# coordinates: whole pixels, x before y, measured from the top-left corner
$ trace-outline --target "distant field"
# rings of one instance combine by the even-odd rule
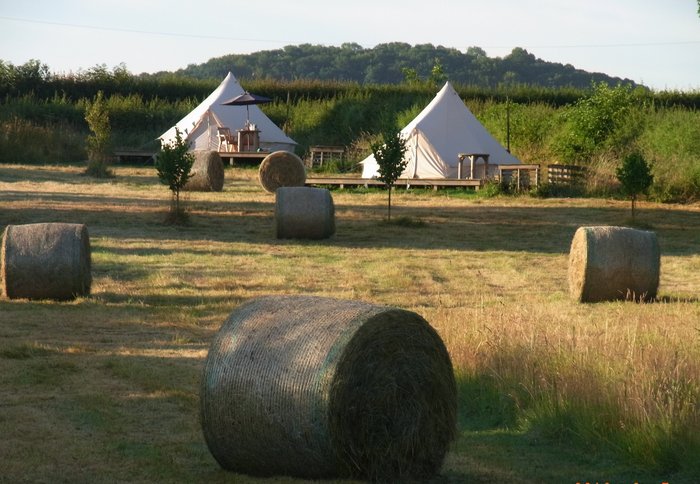
[[[450,351],[460,390],[459,436],[445,462],[442,482],[699,482],[700,474],[700,205],[639,204],[638,220],[657,231],[662,251],[660,302],[645,304],[625,302],[579,305],[568,299],[566,274],[569,245],[577,226],[623,224],[629,217],[629,202],[594,199],[483,198],[451,192],[399,191],[393,197],[393,216],[420,219],[424,226],[385,225],[386,193],[381,191],[334,191],[338,233],[328,241],[276,241],[273,231],[274,197],[258,187],[255,170],[227,168],[223,193],[185,193],[191,224],[183,228],[163,224],[170,196],[151,168],[117,167],[115,179],[94,182],[74,166],[0,165],[0,226],[38,222],[75,222],[88,224],[92,243],[93,295],[67,303],[0,300],[0,482],[264,482],[222,471],[208,452],[200,431],[198,392],[202,363],[213,335],[234,307],[253,297],[271,294],[310,294],[361,300],[417,311],[438,330]],[[303,482],[280,477],[276,482]]]

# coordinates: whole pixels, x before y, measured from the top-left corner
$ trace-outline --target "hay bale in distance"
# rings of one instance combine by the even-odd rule
[[[190,178],[182,190],[189,191],[213,191],[218,192],[222,191],[224,183],[224,166],[221,157],[217,151],[194,151],[195,161],[190,172]]]
[[[2,291],[5,296],[12,299],[18,298],[68,300],[90,294],[91,280],[91,253],[88,230],[84,224],[55,223],[38,223],[23,225],[8,225],[4,232],[0,257],[2,265],[1,269]]]
[[[304,165],[302,161],[296,154],[286,151],[276,151],[264,158],[259,167],[259,180],[262,187],[268,192],[273,193],[280,187],[301,187],[305,185],[306,179],[306,173]]]
[[[308,296],[271,296],[255,299],[237,308],[220,328],[206,358],[200,393],[201,421],[206,442],[212,454],[224,469],[260,476],[283,475],[310,478],[349,477],[390,480],[430,477],[439,471],[450,442],[456,434],[456,387],[451,361],[441,338],[422,317],[412,312],[360,302]]]
[[[328,189],[305,187],[282,187],[276,190],[275,216],[276,238],[312,239],[323,239],[332,236],[335,232],[335,213],[333,199]]]
[[[647,300],[655,298],[658,290],[660,271],[660,250],[655,232],[639,230],[625,227],[594,226],[578,228],[573,238],[570,251],[568,272],[569,290],[572,298],[580,302],[594,302],[624,299]]]

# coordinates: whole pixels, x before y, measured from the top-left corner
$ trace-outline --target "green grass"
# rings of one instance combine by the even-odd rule
[[[0,347],[0,358],[15,359],[27,359],[50,355],[55,352],[46,346],[33,343],[20,343],[12,346]]]
[[[130,482],[264,482],[221,470],[205,447],[198,421],[199,378],[210,340],[231,311],[244,300],[267,294],[316,294],[398,306],[419,313],[437,329],[450,351],[459,384],[459,436],[446,460],[442,475],[449,482],[699,482],[697,456],[700,452],[700,352],[697,323],[700,319],[700,206],[640,203],[637,221],[657,230],[662,252],[660,302],[646,304],[623,302],[580,305],[568,299],[566,275],[569,244],[578,225],[623,224],[629,218],[629,202],[622,200],[463,196],[459,193],[397,190],[392,198],[392,216],[409,222],[387,225],[385,191],[335,190],[337,234],[324,241],[275,240],[273,224],[274,198],[257,186],[255,170],[228,169],[222,193],[189,193],[184,201],[191,217],[188,227],[164,225],[170,191],[158,183],[154,168],[115,168],[115,179],[97,182],[80,175],[83,167],[0,165],[0,226],[43,221],[87,222],[93,251],[93,290],[91,296],[67,303],[0,299],[0,452],[3,478],[12,481]],[[282,477],[276,482],[302,482]]]

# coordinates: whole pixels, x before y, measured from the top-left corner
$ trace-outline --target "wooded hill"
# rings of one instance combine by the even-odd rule
[[[611,85],[626,84],[635,85],[634,81],[577,69],[571,65],[544,61],[521,48],[514,48],[510,54],[502,58],[491,58],[480,47],[469,47],[465,53],[457,49],[427,44],[412,46],[406,43],[395,42],[378,45],[372,48],[365,48],[355,43],[345,43],[339,47],[305,44],[243,55],[235,54],[214,58],[202,64],[192,64],[176,73],[199,79],[221,79],[231,70],[239,79],[316,80],[350,81],[365,84],[393,84],[406,81],[445,77],[455,84],[489,87],[518,84],[533,85],[545,87],[568,87],[587,88],[593,83],[604,82]]]

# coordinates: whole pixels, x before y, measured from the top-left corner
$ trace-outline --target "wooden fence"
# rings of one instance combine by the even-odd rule
[[[585,177],[586,171],[585,167],[574,165],[551,164],[547,166],[547,180],[549,184],[556,185],[562,185],[571,186],[583,183]]]
[[[515,191],[527,190],[538,186],[540,182],[540,164],[511,164],[507,165],[503,165],[498,165],[498,176],[501,183],[511,185]]]
[[[322,167],[324,163],[335,161],[342,164],[345,153],[345,148],[342,146],[312,146],[309,152],[309,156],[306,161],[306,165],[308,168],[312,168],[316,166]]]

